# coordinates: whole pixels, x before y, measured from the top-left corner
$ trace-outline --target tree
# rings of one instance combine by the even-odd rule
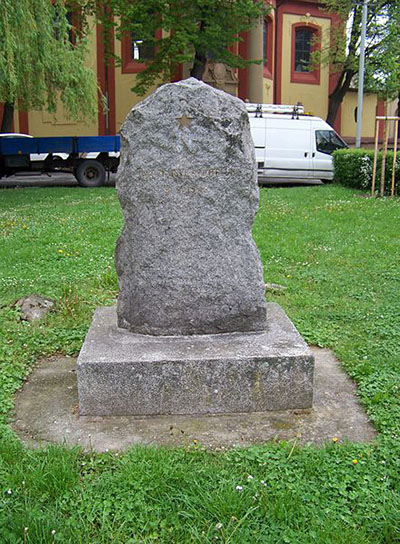
[[[94,0],[88,2],[82,1],[85,5],[86,13],[95,13],[103,24],[106,33],[110,26],[114,27],[116,35],[120,40],[126,34],[133,36],[136,43],[154,46],[154,57],[146,62],[144,70],[138,73],[132,90],[141,96],[157,81],[171,81],[180,63],[192,63],[191,76],[202,79],[208,59],[217,60],[231,67],[243,68],[252,63],[260,63],[263,59],[247,60],[234,52],[232,47],[241,40],[240,33],[251,29],[257,19],[270,10],[262,0]]]
[[[400,4],[396,3],[387,5],[385,17],[377,21],[378,28],[375,53],[368,64],[365,76],[365,85],[368,90],[375,92],[387,101],[395,98],[399,95],[400,87]],[[379,27],[382,27],[382,31],[379,31]]]
[[[95,75],[92,70],[85,65],[85,58],[87,47],[85,36],[85,26],[75,33],[74,39],[71,39],[71,27],[67,18],[67,8],[63,0],[1,0],[0,5],[0,101],[5,103],[1,128],[1,132],[10,132],[14,107],[24,110],[35,109],[44,109],[55,114],[59,100],[64,105],[69,116],[76,119],[81,115],[88,116],[95,115],[97,108],[97,84]]]
[[[323,0],[326,10],[339,15],[339,23],[332,25],[330,39],[325,43],[321,43],[313,54],[313,63],[318,63],[329,65],[333,71],[337,73],[337,82],[329,97],[327,121],[332,127],[339,108],[346,94],[358,73],[359,59],[359,49],[361,36],[362,0],[357,1],[349,0]],[[374,79],[384,66],[395,65],[398,60],[399,33],[391,22],[395,16],[399,22],[400,3],[396,0],[371,0],[369,4],[368,13],[365,58],[366,82],[366,89],[374,90],[376,87]],[[397,84],[394,77],[390,84],[399,87],[398,70],[397,72]],[[384,46],[385,56],[381,57]]]

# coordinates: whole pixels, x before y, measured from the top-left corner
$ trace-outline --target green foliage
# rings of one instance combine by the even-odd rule
[[[333,125],[339,107],[345,95],[352,85],[357,84],[357,76],[359,68],[359,58],[362,22],[362,2],[355,2],[351,0],[323,0],[322,3],[327,11],[338,16],[330,29],[330,33],[320,42],[312,55],[312,62],[316,65],[321,64],[327,66],[338,75],[336,86],[330,94],[327,122]],[[393,98],[397,95],[400,85],[400,3],[396,0],[377,0],[369,3],[366,38],[365,59],[365,89],[374,92],[378,92],[386,98]]]
[[[50,447],[38,452],[26,452],[11,440],[1,444],[0,454],[4,463],[0,470],[1,510],[0,538],[3,543],[26,542],[36,543],[49,542],[74,543],[78,542],[119,543],[160,542],[220,542],[240,544],[244,542],[318,544],[394,544],[399,536],[399,499],[395,491],[399,480],[397,459],[384,448],[343,444],[329,445],[324,449],[296,448],[284,443],[220,452],[208,452],[202,447],[191,447],[172,450],[136,447],[123,455],[111,452],[99,455],[83,454],[76,449]]]
[[[400,476],[399,403],[400,338],[398,296],[398,226],[400,219],[400,199],[367,199],[358,190],[332,185],[319,187],[260,190],[260,205],[253,231],[264,265],[266,281],[288,286],[285,291],[267,296],[282,305],[308,343],[332,348],[358,385],[359,397],[380,434],[372,444],[349,444],[341,440],[318,447],[297,447],[295,442],[269,443],[249,448],[210,451],[195,443],[179,448],[155,448],[133,447],[125,453],[107,451],[101,455],[61,446],[44,447],[35,452],[21,445],[6,423],[14,394],[38,358],[57,352],[78,354],[96,306],[112,304],[117,293],[113,259],[115,240],[121,229],[122,217],[113,188],[83,190],[67,188],[1,190],[0,210],[0,541],[5,544],[80,543],[117,544],[163,542],[302,544],[392,544],[400,540]],[[56,298],[57,306],[42,322],[34,324],[20,321],[18,311],[11,306],[15,299],[33,292]]]
[[[146,0],[135,2],[128,0],[96,0],[91,8],[106,28],[115,27],[117,37],[132,33],[135,38],[155,47],[155,58],[144,63],[145,69],[136,75],[136,82],[132,90],[138,94],[143,94],[155,83],[171,81],[180,63],[192,63],[201,70],[209,56],[232,67],[242,68],[253,62],[261,62],[262,59],[245,60],[228,48],[241,41],[240,33],[251,29],[257,19],[269,11],[270,6],[263,2],[256,2],[249,0],[177,0],[170,1],[160,0]],[[156,30],[163,30],[162,36],[156,36]]]
[[[386,7],[383,16],[377,18],[373,29],[374,35],[370,38],[375,48],[373,53],[370,57],[365,74],[365,86],[367,90],[377,93],[386,99],[396,99],[400,91],[400,4],[397,2],[389,2]]]
[[[344,149],[333,152],[334,174],[334,182],[344,185],[364,190],[370,190],[372,182],[374,151],[362,149]],[[390,195],[391,189],[393,166],[393,152],[389,151],[387,154],[385,170],[385,193]],[[400,195],[400,155],[396,156],[396,171],[395,175],[396,193]],[[377,169],[375,185],[377,191],[380,186],[380,182],[382,158],[382,152],[378,152],[377,163]]]
[[[23,110],[36,109],[45,109],[55,114],[59,99],[69,115],[76,119],[80,116],[95,116],[97,109],[97,86],[95,74],[85,63],[87,43],[83,32],[76,32],[75,43],[71,43],[69,33],[71,29],[66,17],[67,13],[64,1],[34,0],[1,0],[0,5],[0,102],[7,102]]]
[[[359,63],[359,48],[361,36],[362,2],[354,2],[350,0],[323,0],[324,7],[329,12],[338,15],[338,21],[332,25],[329,39],[322,44],[321,51],[315,53],[315,58],[331,64],[336,71],[351,70],[354,74],[358,71]],[[396,0],[376,0],[369,7],[367,23],[365,58],[365,68],[368,74],[373,67],[378,68],[388,61],[388,57],[379,59],[383,52],[398,60],[399,48],[399,30],[398,25],[400,13],[400,6]]]

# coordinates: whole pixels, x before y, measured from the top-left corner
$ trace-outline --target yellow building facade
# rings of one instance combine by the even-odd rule
[[[315,36],[325,42],[329,40],[330,30],[337,17],[322,10],[319,2],[311,0],[271,0],[271,10],[266,18],[257,22],[251,31],[243,34],[238,50],[243,57],[263,59],[263,63],[239,70],[231,69],[219,63],[208,62],[203,80],[249,102],[283,104],[303,104],[306,111],[323,118],[327,116],[329,95],[334,87],[337,75],[330,72],[329,66],[319,66],[310,71],[306,66]],[[68,119],[61,107],[55,116],[42,111],[16,112],[14,116],[14,132],[28,132],[34,136],[65,136],[114,134],[118,132],[128,112],[142,97],[135,96],[131,91],[137,74],[144,66],[137,61],[134,45],[128,37],[120,41],[111,35],[112,48],[121,61],[121,66],[116,66],[104,57],[103,33],[99,27],[93,24],[90,36],[90,52],[88,63],[97,74],[99,85],[109,107],[104,112],[99,98],[99,108],[97,120],[75,122]],[[348,92],[337,115],[335,128],[347,141],[354,141],[356,131],[355,114],[357,92]],[[376,114],[383,112],[383,105],[378,103],[377,96],[367,94],[364,101],[362,137],[364,142],[373,141],[375,127],[374,122]],[[188,77],[191,66],[181,66],[175,80]]]

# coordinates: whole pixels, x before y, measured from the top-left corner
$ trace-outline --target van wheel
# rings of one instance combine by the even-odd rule
[[[95,160],[83,160],[76,168],[74,173],[79,185],[82,187],[98,187],[104,184],[106,177],[106,172],[104,167],[99,161]]]

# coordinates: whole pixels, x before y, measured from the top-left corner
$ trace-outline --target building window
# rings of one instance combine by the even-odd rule
[[[272,71],[273,61],[272,63],[273,55],[273,26],[271,18],[265,16],[263,24],[263,57],[264,77],[272,78]]]
[[[151,61],[155,56],[156,44],[152,41],[145,41],[134,35],[134,33],[127,33],[122,39],[122,73],[137,73],[145,69],[146,62]],[[160,30],[155,32],[155,40],[161,39],[162,31]]]
[[[267,65],[268,53],[267,42],[268,44],[268,20],[264,18],[263,27],[263,65],[265,66]]]
[[[67,37],[69,41],[72,45],[76,45],[77,37],[79,37],[82,29],[82,25],[81,14],[78,10],[65,12],[65,20],[60,19],[60,14],[57,14],[54,18],[53,24],[54,32],[55,39],[58,41]]]
[[[153,59],[155,54],[155,48],[154,43],[144,41],[139,39],[135,39],[135,37],[132,32],[130,38],[131,46],[130,51],[131,61],[139,61],[141,62]]]
[[[310,59],[312,48],[312,43],[313,33],[310,29],[306,28],[297,28],[295,31],[295,72],[310,72]]]
[[[291,72],[291,83],[320,84],[320,68],[311,66],[311,57],[312,53],[318,45],[318,38],[320,35],[320,27],[309,24],[305,26],[304,23],[297,23],[292,26],[292,49]]]

